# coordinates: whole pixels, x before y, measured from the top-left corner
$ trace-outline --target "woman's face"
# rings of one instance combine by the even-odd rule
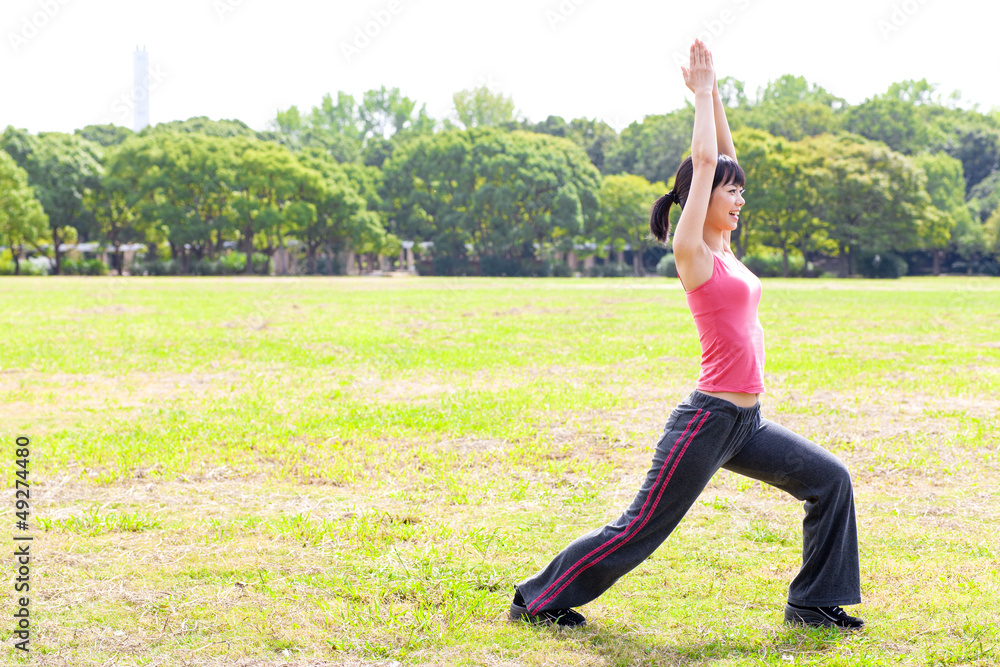
[[[743,196],[744,188],[734,183],[718,185],[713,191],[710,200],[707,221],[714,226],[722,230],[735,230],[738,226],[740,211],[745,203]]]

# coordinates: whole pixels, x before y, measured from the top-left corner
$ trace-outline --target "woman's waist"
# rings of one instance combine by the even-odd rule
[[[750,408],[756,406],[759,402],[760,393],[752,393],[725,391],[709,391],[702,389],[696,389],[699,393],[725,400],[743,408]]]

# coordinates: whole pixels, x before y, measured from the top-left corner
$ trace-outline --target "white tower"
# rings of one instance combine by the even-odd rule
[[[149,117],[149,66],[148,53],[144,46],[141,51],[137,46],[134,56],[134,77],[133,100],[134,131],[139,132],[150,124]]]

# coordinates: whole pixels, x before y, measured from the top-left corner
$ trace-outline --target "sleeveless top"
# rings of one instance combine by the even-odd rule
[[[685,293],[698,330],[702,349],[701,372],[697,388],[702,391],[723,392],[762,393],[764,389],[763,376],[765,355],[763,330],[757,312],[762,290],[760,280],[731,254],[724,258],[714,254],[714,267],[712,277],[700,286]]]

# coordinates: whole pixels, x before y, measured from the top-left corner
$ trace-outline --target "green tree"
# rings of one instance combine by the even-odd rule
[[[129,128],[112,124],[106,124],[102,125],[89,125],[83,128],[75,130],[74,134],[107,148],[119,145],[135,133]]]
[[[364,214],[357,218],[347,238],[346,247],[353,247],[362,251],[384,253],[391,256],[397,256],[402,248],[398,233],[387,202],[383,201],[384,175],[382,169],[371,166],[352,163],[342,165],[343,170],[366,204]]]
[[[142,131],[143,135],[162,133],[192,133],[220,138],[243,137],[250,137],[257,138],[258,133],[242,121],[235,119],[228,119],[214,120],[204,116],[190,118],[186,120],[169,121],[148,127]]]
[[[974,221],[970,222],[959,220],[952,234],[953,247],[958,256],[968,263],[968,272],[972,273],[973,263],[989,252],[989,243],[986,225]]]
[[[341,92],[336,103],[329,94],[324,97],[320,105],[313,108],[309,115],[302,115],[296,105],[278,113],[270,125],[272,130],[266,134],[268,139],[287,146],[293,150],[302,150],[307,148],[320,149],[340,162],[350,162],[360,159],[362,146],[362,134],[357,125],[354,97]]]
[[[941,273],[941,262],[944,250],[952,244],[952,234],[956,227],[966,228],[973,223],[972,215],[964,199],[965,183],[962,162],[943,153],[933,154],[924,153],[914,158],[916,165],[923,169],[927,177],[926,189],[931,199],[932,209],[924,220],[924,224],[919,233],[923,248],[932,252],[934,276]]]
[[[962,130],[956,143],[950,154],[962,162],[968,190],[995,172],[1000,166],[1000,133],[997,129],[979,126],[967,126]]]
[[[818,195],[823,220],[829,223],[829,237],[837,242],[840,255],[845,258],[844,271],[848,276],[854,272],[854,254],[860,250],[873,252],[906,251],[920,246],[919,231],[926,226],[931,202],[926,190],[927,175],[911,159],[880,144],[853,135],[823,136],[806,138],[802,143],[808,157],[805,162]]]
[[[979,223],[984,223],[1000,205],[1000,171],[996,171],[984,178],[970,189],[968,193],[967,204]]]
[[[304,226],[300,222],[296,228],[296,236],[307,246],[307,272],[316,273],[317,250],[325,246],[334,253],[351,249],[380,252],[387,245],[388,237],[377,210],[381,204],[377,191],[378,169],[356,164],[340,165],[318,150],[299,155],[300,163],[322,175],[321,188],[303,199],[314,206],[315,213]]]
[[[479,127],[500,127],[512,123],[515,119],[515,106],[512,98],[505,96],[500,92],[494,92],[485,84],[474,89],[464,90],[454,94],[453,100],[456,117],[463,128],[468,129]]]
[[[401,94],[398,88],[388,89],[383,86],[364,93],[362,102],[358,109],[358,116],[364,140],[381,137],[387,139],[395,135],[408,132],[423,134],[433,131],[434,122],[427,114],[425,104],[417,111],[415,101]]]
[[[983,238],[985,249],[996,257],[1000,259],[1000,207],[990,215],[983,227]]]
[[[296,151],[307,149],[321,149],[340,162],[351,162],[363,159],[368,164],[380,166],[391,154],[397,140],[434,132],[435,121],[426,113],[426,104],[418,109],[415,101],[403,95],[399,89],[382,87],[364,92],[360,103],[351,95],[342,91],[337,93],[336,99],[330,94],[325,95],[318,106],[314,106],[309,114],[304,114],[295,106],[279,112],[269,126],[269,131],[261,134],[261,138],[281,143]]]
[[[566,138],[570,131],[570,125],[560,116],[550,115],[545,120],[538,123],[533,126],[526,128],[537,133]]]
[[[728,111],[748,106],[750,102],[745,92],[745,83],[733,77],[724,77],[718,80],[717,84],[721,98]]]
[[[965,176],[967,197],[971,192],[972,188],[994,173],[1000,166],[1000,122],[995,115],[985,115],[973,109],[949,109],[939,108],[936,120],[942,137],[931,147],[932,152],[944,151],[962,162]]]
[[[593,164],[603,173],[605,168],[608,153],[613,150],[619,139],[617,132],[604,122],[596,119],[577,118],[568,123],[560,116],[549,116],[546,120],[526,128],[532,131],[538,133],[570,139],[585,151]]]
[[[37,247],[45,237],[48,224],[48,220],[41,204],[35,197],[33,189],[28,183],[28,175],[5,151],[0,151],[0,242],[10,248],[16,274],[20,274],[20,258],[26,246]]]
[[[644,271],[641,259],[643,250],[649,246],[649,218],[652,203],[667,190],[663,182],[651,183],[641,176],[627,174],[604,176],[600,192],[600,209],[599,224],[593,235],[599,247],[609,246],[619,254],[619,261],[626,244],[631,245],[633,256],[633,272],[635,276],[643,275]]]
[[[189,272],[192,259],[211,257],[220,252],[228,234],[232,234],[232,214],[233,186],[240,163],[237,151],[242,142],[257,142],[248,138],[228,138],[192,133],[157,132],[129,139],[108,155],[107,163],[109,188],[122,194],[118,201],[107,200],[106,221],[114,212],[125,214],[131,209],[136,214],[132,224],[148,243],[164,239],[170,244],[172,256],[181,262],[183,272]]]
[[[788,74],[777,78],[758,91],[756,104],[787,104],[797,102],[815,102],[831,108],[842,108],[845,103],[843,99],[838,97],[816,84],[811,84],[802,76],[796,76]]]
[[[102,176],[99,190],[88,189],[84,194],[84,203],[93,214],[97,223],[100,238],[114,249],[115,261],[119,275],[123,275],[124,263],[120,248],[122,244],[141,239],[141,234],[134,224],[138,214],[136,208],[138,199],[130,184],[115,171],[107,170]]]
[[[75,240],[80,231],[85,236],[93,229],[93,217],[84,205],[83,194],[87,189],[97,189],[103,169],[101,165],[102,151],[100,146],[79,136],[52,132],[34,136],[23,130],[8,127],[0,138],[0,145],[28,175],[29,182],[48,217],[55,261],[54,273],[61,273],[61,244]]]
[[[329,93],[324,96],[319,106],[313,107],[310,116],[310,124],[312,128],[326,130],[334,134],[339,134],[352,137],[360,143],[364,139],[365,133],[360,118],[360,109],[353,96],[342,91],[338,91],[336,102]]]
[[[912,103],[892,96],[876,96],[849,110],[847,114],[846,128],[850,131],[875,141],[880,141],[896,151],[911,155],[928,148],[931,138],[931,132],[918,108]]]
[[[619,141],[609,148],[603,173],[608,174],[630,173],[640,175],[652,182],[668,182],[675,174],[685,154],[690,150],[694,119],[693,106],[689,105],[685,108],[663,115],[648,115],[640,122],[634,122],[622,131]]]
[[[233,172],[231,210],[233,223],[242,241],[246,255],[246,273],[253,273],[252,256],[256,247],[270,256],[283,245],[287,222],[284,215],[286,206],[294,202],[296,193],[303,191],[306,198],[317,199],[321,188],[321,176],[316,172],[303,166],[286,147],[251,139],[240,139],[236,148],[240,167]],[[302,224],[301,210],[297,210],[291,225]]]
[[[479,257],[484,272],[507,273],[524,270],[535,258],[535,246],[554,241],[567,241],[595,226],[599,203],[600,176],[583,151],[569,140],[520,131],[508,132],[485,128],[462,131],[451,130],[405,144],[385,166],[385,186],[400,236],[418,241],[433,240],[436,270],[462,272],[468,244]]]
[[[749,105],[740,105],[734,115],[735,127],[746,126],[763,130],[774,136],[778,136],[795,141],[810,136],[840,131],[842,123],[842,112],[846,105],[845,101],[815,84],[809,84],[805,78],[785,74],[757,91],[756,99]],[[737,90],[742,91],[742,84],[738,87],[734,86]]]
[[[584,149],[591,161],[601,172],[605,173],[607,157],[614,149],[619,140],[619,135],[612,127],[603,121],[597,119],[577,118],[570,121],[570,132],[568,137]]]
[[[745,129],[735,133],[734,140],[739,149],[741,162],[747,179],[746,205],[741,214],[738,252],[740,257],[752,245],[760,245],[780,250],[783,261],[782,275],[788,277],[790,252],[797,250],[808,260],[811,251],[828,248],[827,224],[816,215],[822,208],[815,185],[816,175],[809,163],[809,156],[801,142],[791,142],[781,137],[774,137],[760,130]]]

